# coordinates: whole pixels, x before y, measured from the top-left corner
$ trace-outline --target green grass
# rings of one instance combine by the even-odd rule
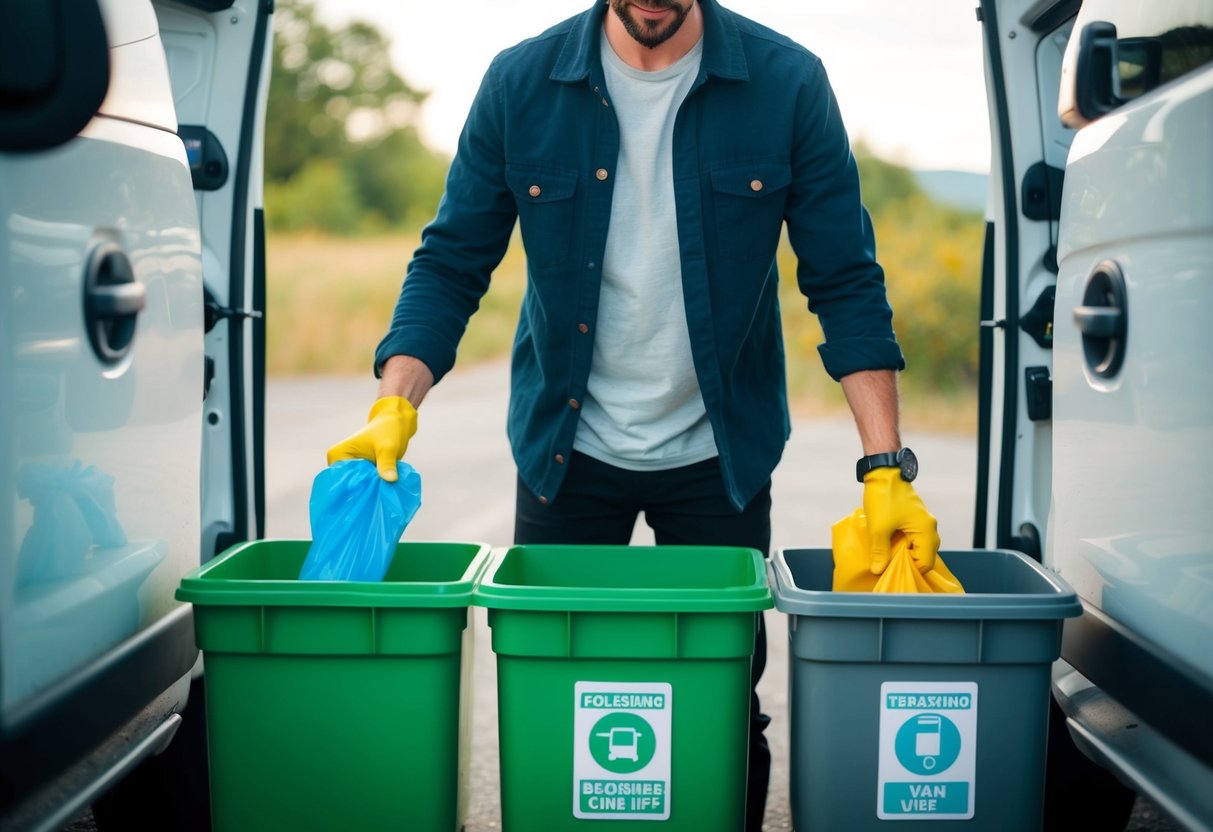
[[[370,373],[375,348],[388,327],[409,259],[420,240],[415,233],[349,238],[314,235],[276,234],[267,241],[267,370],[270,375],[357,374]],[[509,350],[525,283],[525,266],[520,246],[512,245],[460,346],[459,362],[467,363],[503,355]]]
[[[409,258],[419,242],[418,234],[398,234],[348,238],[306,234],[271,234],[267,243],[267,370],[273,376],[316,374],[370,374],[374,350],[388,326]],[[794,257],[785,245],[780,254],[781,300],[788,365],[789,392],[794,411],[804,414],[836,414],[847,410],[839,387],[824,373],[816,349],[822,338],[820,327],[794,285]],[[976,405],[972,379],[960,377],[951,385],[927,373],[913,373],[917,362],[930,362],[935,343],[907,343],[902,324],[895,321],[912,369],[902,379],[903,424],[908,427],[971,433],[976,429]],[[525,284],[525,260],[516,235],[459,347],[459,365],[507,355],[511,345]],[[939,292],[932,280],[960,281],[972,265],[966,261],[950,264],[931,250],[922,255],[933,264],[927,270],[918,267],[894,250],[891,255],[899,267],[896,279],[890,269],[890,291],[895,309],[911,309],[926,315]],[[965,237],[961,251],[974,248],[973,257],[980,257],[980,247]],[[958,316],[954,310],[937,310],[932,316]],[[976,307],[971,319],[975,352]],[[950,267],[936,276],[937,263]],[[959,246],[953,234],[947,246]],[[955,258],[948,247],[944,253]]]

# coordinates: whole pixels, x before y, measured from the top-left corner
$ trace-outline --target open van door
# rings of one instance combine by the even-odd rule
[[[154,0],[171,79],[180,133],[189,160],[200,220],[205,307],[204,317],[206,340],[203,464],[202,556],[205,561],[235,542],[262,537],[264,530],[264,495],[265,233],[263,207],[263,145],[265,105],[271,65],[273,0]]]
[[[262,117],[269,70],[271,3],[266,0],[43,0],[0,7],[5,48],[0,56],[0,829],[57,829],[96,801],[98,828],[200,829],[207,822],[207,788],[198,676],[191,607],[173,600],[180,579],[228,543],[260,535],[264,247],[261,220]]]
[[[1199,0],[1156,3],[1106,0],[982,0],[979,11],[983,21],[993,145],[990,215],[983,293],[982,375],[976,544],[1016,548],[1042,560],[1077,589],[1085,614],[1064,626],[1062,660],[1055,666],[1047,819],[1081,828],[1123,828],[1124,790],[1085,768],[1088,757],[1189,828],[1213,828],[1213,733],[1205,716],[1213,707],[1213,538],[1207,525],[1213,485],[1199,462],[1213,452],[1213,337],[1208,321],[1213,301],[1213,4]],[[1086,756],[1065,758],[1067,732]]]

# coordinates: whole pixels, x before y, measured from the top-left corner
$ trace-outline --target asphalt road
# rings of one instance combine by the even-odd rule
[[[404,540],[454,540],[506,545],[511,541],[515,475],[505,435],[506,367],[496,362],[455,371],[433,390],[421,409],[418,432],[406,457],[423,476],[423,506],[406,531]],[[310,538],[307,509],[312,479],[323,467],[326,447],[363,424],[376,391],[374,380],[342,378],[274,379],[267,389],[266,476],[267,536],[273,538]],[[859,505],[862,490],[854,481],[853,464],[861,451],[850,419],[797,420],[783,462],[773,478],[773,547],[828,547],[830,525]],[[939,520],[944,550],[971,546],[975,449],[972,438],[910,432],[902,438],[920,457],[923,471],[916,489]],[[498,794],[496,671],[484,610],[474,609],[472,744],[466,832],[495,832],[501,828]],[[773,767],[764,829],[791,829],[788,768],[787,623],[781,612],[768,611],[769,661],[759,689],[764,711],[773,718],[767,733],[772,749]],[[1153,807],[1141,800],[1126,832],[1179,832]],[[633,543],[653,543],[652,534],[641,520],[637,525]],[[69,827],[70,832],[86,832],[95,828],[87,814]]]

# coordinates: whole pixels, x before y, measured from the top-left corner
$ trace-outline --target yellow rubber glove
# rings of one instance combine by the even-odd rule
[[[891,560],[881,575],[873,574],[871,567],[871,543],[863,509],[858,509],[837,522],[830,528],[834,566],[832,590],[843,592],[898,592],[964,593],[964,589],[945,564],[943,557],[936,557],[934,568],[921,573],[909,551],[907,537],[901,532],[895,532],[892,538]]]
[[[863,511],[866,516],[871,548],[870,570],[874,574],[881,574],[888,567],[891,557],[891,544],[894,533],[900,531],[907,539],[910,553],[920,572],[926,572],[934,568],[940,545],[936,518],[930,514],[910,483],[902,479],[899,468],[883,467],[874,469],[866,474],[864,480]]]
[[[327,453],[328,464],[347,459],[366,459],[375,463],[380,475],[385,481],[392,482],[397,480],[396,461],[402,458],[409,442],[417,428],[417,413],[411,404],[403,397],[382,397],[373,404],[365,427],[330,448]]]

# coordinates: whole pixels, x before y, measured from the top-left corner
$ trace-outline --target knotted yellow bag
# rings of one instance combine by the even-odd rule
[[[924,573],[919,570],[904,535],[898,532],[893,535],[890,563],[881,575],[873,574],[870,569],[871,553],[866,518],[861,508],[852,513],[832,526],[832,545],[834,560],[833,590],[850,592],[935,593],[963,593],[964,589],[940,557],[936,558],[934,567]]]

